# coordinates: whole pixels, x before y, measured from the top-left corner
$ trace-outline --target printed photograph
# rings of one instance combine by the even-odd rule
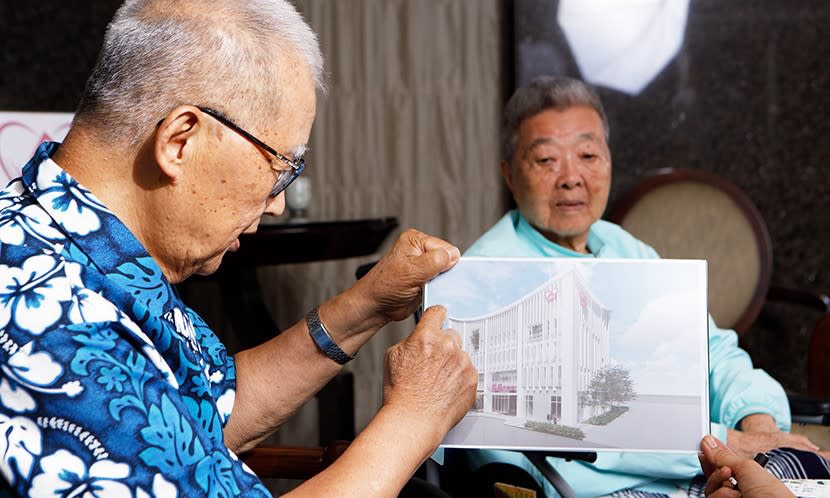
[[[459,332],[465,349],[479,373],[477,400],[470,412],[446,437],[442,446],[523,449],[697,452],[700,439],[709,432],[706,261],[690,260],[655,260],[464,258],[453,268],[425,286],[424,307],[440,304],[448,308],[447,326]]]

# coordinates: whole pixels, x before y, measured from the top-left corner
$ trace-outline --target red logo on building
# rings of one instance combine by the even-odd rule
[[[557,300],[558,294],[558,288],[554,287],[546,290],[544,294],[544,297],[547,302],[553,302]]]

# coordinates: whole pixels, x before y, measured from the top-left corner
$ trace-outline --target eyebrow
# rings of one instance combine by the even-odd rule
[[[536,139],[529,145],[528,150],[531,150],[538,146],[550,144],[557,145],[562,142],[554,137],[546,136],[544,137],[540,137]],[[601,146],[603,143],[599,136],[592,132],[580,133],[574,142],[580,142],[586,140],[593,142]]]
[[[307,153],[309,149],[307,144],[301,144],[291,149],[291,153],[294,160],[298,160],[302,158]]]

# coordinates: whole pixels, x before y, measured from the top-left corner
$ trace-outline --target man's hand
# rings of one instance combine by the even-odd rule
[[[459,421],[472,405],[475,397],[478,376],[468,355],[460,348],[460,338],[456,331],[441,329],[447,313],[443,307],[430,307],[424,314],[421,320],[409,337],[388,349],[384,367],[384,402],[376,415],[349,446],[345,453],[327,468],[292,491],[292,496],[376,496],[389,497],[398,496],[401,489],[419,466],[433,453],[449,429]]]
[[[375,310],[384,321],[399,321],[411,315],[419,305],[424,284],[439,274],[451,268],[459,260],[460,252],[456,247],[438,238],[410,229],[400,235],[394,245],[382,258],[371,271],[357,282],[352,289],[374,302]]]
[[[771,416],[764,414],[752,414],[741,420],[741,431],[731,429],[727,433],[727,446],[740,457],[751,458],[759,452],[765,452],[775,448],[788,447],[818,453],[827,458],[828,452],[821,452],[818,446],[813,443],[804,435],[783,432],[777,426]]]
[[[386,355],[384,377],[384,405],[399,408],[402,413],[414,414],[435,438],[436,446],[448,431],[467,413],[475,399],[478,376],[468,354],[461,349],[461,341],[457,332],[451,329],[441,329],[446,316],[446,309],[435,305],[426,310],[421,320],[411,335],[401,342],[389,348]]]

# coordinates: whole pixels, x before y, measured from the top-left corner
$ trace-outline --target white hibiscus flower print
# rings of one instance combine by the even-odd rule
[[[54,211],[56,218],[66,230],[79,235],[87,235],[100,229],[102,224],[97,212],[109,212],[103,204],[99,201],[88,191],[82,187],[72,178],[51,161],[46,161],[41,165],[37,181],[41,191],[40,200],[43,206]]]
[[[72,323],[100,323],[117,321],[119,317],[119,311],[113,304],[98,293],[87,289],[79,289],[71,299],[72,303],[70,307],[68,316]]]
[[[177,498],[177,488],[160,474],[156,474],[153,481],[152,495],[139,488],[136,490],[136,498]]]
[[[77,456],[64,449],[59,449],[54,453],[43,458],[40,462],[42,473],[36,475],[32,481],[31,496],[67,496],[89,498],[122,497],[130,497],[132,494],[128,486],[118,480],[127,478],[130,474],[130,468],[127,464],[114,462],[110,460],[98,460],[87,468],[84,462]]]
[[[201,346],[197,339],[195,327],[187,314],[178,308],[174,308],[165,314],[165,318],[172,322],[178,334],[185,339],[192,350],[197,352],[201,352]]]
[[[34,335],[39,335],[61,318],[63,312],[61,302],[68,301],[71,297],[70,287],[61,270],[64,263],[48,255],[36,255],[27,259],[20,268],[9,267],[0,264],[0,329],[4,329],[11,321],[20,328]]]
[[[17,199],[24,194],[25,188],[20,178],[17,178],[11,182],[2,189],[0,189],[0,209],[4,209],[9,206],[15,203]]]
[[[63,367],[53,359],[51,355],[45,352],[32,352],[34,344],[30,342],[18,349],[0,369],[0,403],[8,409],[18,413],[22,413],[33,410],[36,406],[35,401],[28,391],[35,391],[45,394],[61,394],[70,397],[77,396],[83,389],[79,381],[70,381],[58,387],[51,387],[64,373]]]
[[[31,474],[35,458],[41,454],[42,448],[42,435],[40,430],[32,420],[20,416],[8,417],[0,412],[0,455],[2,455],[2,464],[0,464],[0,472],[10,485],[15,485],[16,475],[13,469],[17,470],[24,479],[28,479]]]
[[[227,421],[232,411],[233,406],[235,401],[235,389],[227,389],[217,400],[217,412],[223,422]]]
[[[64,237],[58,230],[51,226],[51,217],[37,205],[31,204],[18,209],[12,207],[0,210],[0,243],[19,246],[23,244],[27,236],[43,241],[47,244],[52,245],[50,241]]]

